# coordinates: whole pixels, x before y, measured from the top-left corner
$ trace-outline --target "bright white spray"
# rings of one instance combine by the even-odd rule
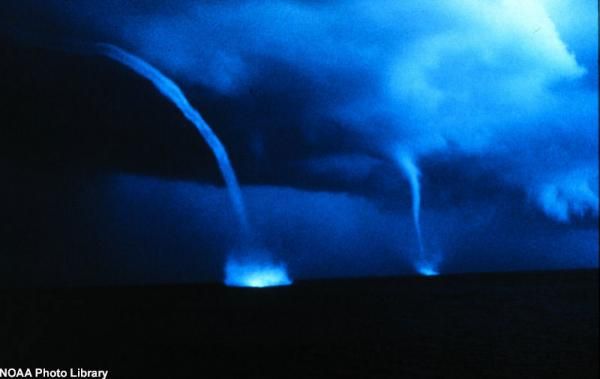
[[[248,238],[250,233],[248,220],[239,185],[225,148],[217,136],[196,109],[192,107],[185,95],[177,85],[158,70],[140,58],[120,48],[110,44],[97,44],[100,53],[125,65],[152,82],[158,90],[170,100],[196,128],[208,145],[216,158],[219,168],[226,184],[231,201],[240,223],[243,238]]]

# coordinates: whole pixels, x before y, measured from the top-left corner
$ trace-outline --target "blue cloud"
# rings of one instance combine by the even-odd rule
[[[594,0],[465,0],[412,2],[352,0],[332,2],[296,1],[292,0],[203,2],[183,0],[172,2],[149,2],[142,6],[124,2],[78,2],[65,6],[63,2],[49,2],[46,8],[65,24],[72,24],[72,39],[79,33],[86,40],[104,39],[134,51],[189,87],[200,86],[234,99],[257,87],[276,94],[294,90],[291,81],[304,83],[302,107],[290,100],[287,110],[303,120],[307,134],[320,136],[320,130],[333,123],[356,135],[353,154],[374,153],[392,163],[399,148],[413,156],[416,162],[444,155],[472,157],[484,162],[478,166],[495,174],[506,187],[517,188],[550,217],[561,222],[587,215],[598,216],[598,173],[597,6]],[[277,81],[273,75],[275,65],[289,66],[290,81]],[[240,120],[239,128],[245,128],[253,120]]]

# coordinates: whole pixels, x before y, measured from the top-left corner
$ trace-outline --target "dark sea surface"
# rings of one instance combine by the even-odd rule
[[[109,378],[156,377],[165,378],[193,377],[198,378],[229,377],[233,378],[296,377],[426,378],[430,377],[523,378],[596,378],[598,371],[598,270],[473,274],[451,276],[354,279],[297,282],[293,286],[261,289],[229,288],[216,284],[173,286],[33,289],[0,289],[0,367],[22,367],[109,369]]]

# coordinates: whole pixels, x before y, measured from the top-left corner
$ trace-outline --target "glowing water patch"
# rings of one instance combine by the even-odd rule
[[[291,285],[292,281],[287,274],[287,269],[285,265],[262,261],[257,262],[248,260],[242,262],[231,259],[227,263],[225,269],[225,284],[228,286],[261,288],[266,287]]]
[[[417,270],[421,275],[428,276],[436,276],[440,273],[431,267],[418,267]]]
[[[427,261],[420,261],[416,262],[415,267],[416,271],[420,274],[424,276],[435,276],[439,275],[438,267],[439,261],[435,255],[431,260]]]

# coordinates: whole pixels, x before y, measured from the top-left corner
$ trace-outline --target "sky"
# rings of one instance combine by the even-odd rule
[[[494,271],[598,266],[598,3],[587,0],[468,0],[401,2],[388,0],[302,1],[53,1],[25,1],[4,2],[1,33],[11,57],[3,68],[21,72],[5,88],[4,95],[40,93],[29,106],[42,109],[61,138],[44,135],[32,159],[30,140],[13,131],[24,129],[38,136],[32,116],[13,117],[6,128],[15,142],[3,162],[9,179],[23,166],[33,173],[70,166],[65,186],[82,186],[93,193],[75,207],[93,207],[97,197],[110,203],[90,219],[96,242],[112,239],[111,246],[88,248],[90,256],[105,254],[107,271],[124,262],[117,252],[129,249],[130,266],[120,274],[124,280],[212,280],[220,275],[217,268],[234,245],[232,216],[214,160],[192,128],[149,84],[135,74],[97,54],[97,43],[112,43],[148,61],[178,83],[227,148],[240,181],[250,215],[263,243],[297,278],[411,273],[417,246],[411,208],[414,196],[404,162],[410,161],[420,185],[421,223],[425,248],[438,261],[442,272]],[[152,239],[154,266],[130,258]],[[135,232],[151,207],[157,220],[147,226],[151,236]],[[41,180],[33,174],[24,181],[22,172],[8,192]],[[122,212],[134,220],[119,229],[110,229]],[[81,180],[81,170],[102,175],[99,189],[88,176]],[[61,106],[60,113],[47,104],[46,94]],[[202,252],[197,257],[189,252],[196,243]],[[172,230],[175,236],[159,236],[161,230]],[[136,203],[128,200],[134,192],[141,194]],[[172,216],[184,212],[185,224]],[[84,105],[71,101],[84,95]],[[16,240],[18,235],[10,231],[4,234]]]

